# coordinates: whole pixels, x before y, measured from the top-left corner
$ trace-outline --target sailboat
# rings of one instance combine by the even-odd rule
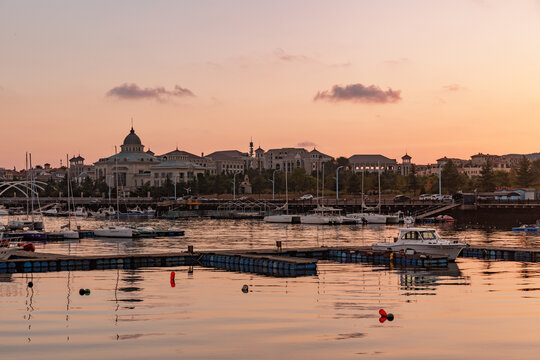
[[[379,215],[372,212],[364,213],[364,209],[373,209],[365,207],[364,198],[364,169],[362,169],[362,194],[361,213],[356,213],[348,214],[346,217],[356,219],[358,223],[373,224],[386,224],[387,220],[385,216],[380,214],[380,170],[379,173],[379,206],[378,204],[379,211]]]
[[[301,223],[300,216],[296,215],[288,215],[288,192],[287,173],[287,169],[285,166],[285,174],[286,196],[286,202],[281,208],[275,209],[285,211],[285,214],[269,215],[264,217],[264,222],[275,223]]]
[[[115,169],[116,167],[115,178],[117,207],[116,211],[117,219],[117,224],[115,225],[103,226],[99,228],[94,230],[94,235],[98,237],[125,238],[131,238],[138,235],[138,232],[131,228],[126,227],[118,225],[119,217],[119,204],[118,181],[118,164],[117,149],[115,145]]]
[[[73,197],[73,191],[70,178],[70,170],[68,165],[67,170],[67,204],[68,220],[68,224],[61,227],[63,228],[67,227],[67,230],[63,230],[59,232],[63,237],[65,239],[79,239],[79,233],[76,231],[71,229],[71,218],[70,205],[70,201]],[[66,155],[66,164],[69,164],[68,159],[68,155]]]
[[[310,212],[310,213],[306,215],[302,215],[300,219],[302,224],[329,225],[337,225],[347,223],[348,219],[350,224],[350,219],[341,215],[341,209],[334,208],[326,206],[319,204],[318,193],[319,182],[318,181],[318,173],[319,163],[317,163],[317,207]],[[322,174],[322,196],[324,199],[324,165],[323,163]]]

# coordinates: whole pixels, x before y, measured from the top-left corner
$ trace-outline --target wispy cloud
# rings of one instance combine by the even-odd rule
[[[317,145],[313,142],[309,141],[303,141],[305,142],[301,142],[297,144],[297,146],[302,147],[314,147]]]
[[[449,84],[451,85],[447,85],[443,86],[444,89],[448,91],[455,92],[459,91],[466,90],[466,88],[458,84]]]
[[[403,57],[398,59],[393,59],[384,61],[385,64],[393,66],[398,66],[409,65],[411,62],[409,58]]]
[[[376,85],[365,86],[362,84],[358,83],[344,86],[334,85],[331,90],[320,91],[314,96],[314,101],[324,100],[334,102],[345,101],[371,103],[394,103],[402,100],[400,90],[393,90],[389,88],[385,91]]]
[[[312,59],[304,55],[296,55],[290,54],[286,52],[283,49],[279,48],[274,51],[274,54],[279,60],[287,62],[308,62],[313,61]]]
[[[172,90],[168,90],[163,87],[147,88],[142,88],[134,83],[126,83],[113,88],[106,93],[106,97],[112,97],[120,99],[128,100],[151,99],[159,101],[166,101],[174,97],[194,97],[195,95],[190,90],[177,85]]]

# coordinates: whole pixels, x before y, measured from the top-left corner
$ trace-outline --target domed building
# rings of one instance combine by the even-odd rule
[[[116,184],[116,175],[118,172],[118,181],[119,189],[123,191],[128,191],[133,190],[151,181],[151,174],[150,167],[160,162],[151,152],[145,152],[141,140],[132,127],[129,133],[125,138],[123,143],[120,147],[121,151],[114,155],[101,159],[95,163],[97,178],[102,178],[113,188]]]

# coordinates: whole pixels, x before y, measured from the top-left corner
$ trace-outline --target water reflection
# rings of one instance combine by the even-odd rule
[[[447,268],[435,268],[431,269],[413,268],[398,270],[399,274],[399,282],[401,289],[406,291],[401,294],[406,296],[417,295],[436,295],[436,288],[443,285],[453,285],[466,286],[470,285],[466,277],[464,277],[459,268],[458,264],[454,262],[450,262]]]

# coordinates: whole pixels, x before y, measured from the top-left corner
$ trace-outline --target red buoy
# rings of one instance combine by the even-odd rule
[[[173,281],[174,281],[175,277],[175,273],[173,270],[170,275],[170,280]]]
[[[380,309],[379,312],[379,314],[383,317],[387,317],[387,314],[385,310],[384,309]]]

